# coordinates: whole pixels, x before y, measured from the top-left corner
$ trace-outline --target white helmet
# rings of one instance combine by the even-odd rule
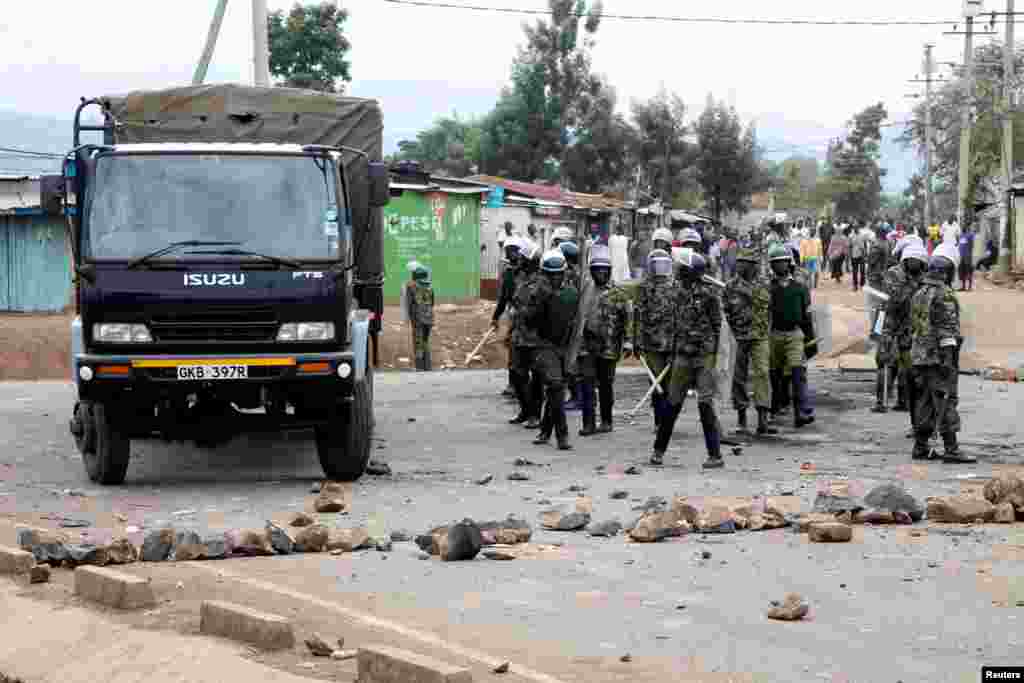
[[[671,230],[667,228],[657,228],[652,235],[652,242],[659,241],[663,241],[670,244],[673,240],[673,236]]]
[[[552,235],[552,240],[556,239],[564,241],[572,241],[574,237],[573,232],[569,228],[565,227],[560,227],[555,229]]]
[[[691,228],[686,228],[681,233],[680,240],[683,244],[692,243],[702,244],[703,241],[699,233],[695,230]]]
[[[916,243],[911,243],[903,247],[901,258],[900,256],[901,263],[909,259],[915,259],[920,261],[927,266],[929,259],[927,250],[922,244]]]
[[[948,242],[944,242],[935,248],[932,254],[932,258],[944,258],[951,262],[954,266],[958,268],[960,263],[960,258],[958,246]]]
[[[894,251],[894,255],[898,257],[903,253],[905,249],[912,245],[918,245],[923,247],[923,242],[917,234],[911,234],[903,237],[897,242]]]

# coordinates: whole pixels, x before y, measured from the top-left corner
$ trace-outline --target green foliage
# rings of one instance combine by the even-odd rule
[[[686,171],[692,164],[695,150],[685,140],[688,128],[685,122],[686,106],[678,95],[668,93],[663,87],[657,95],[645,102],[633,102],[631,108],[638,135],[635,157],[645,171],[645,183],[662,198],[671,198],[681,193],[693,192],[696,188],[692,176],[687,176]]]
[[[580,117],[575,133],[575,137],[567,152],[565,162],[565,173],[571,187],[579,192],[597,193],[625,183],[630,175],[631,152],[637,147],[637,137],[635,129],[620,115],[615,113],[617,98],[614,89],[603,81],[597,95],[584,97],[580,104]]]
[[[879,103],[862,110],[848,123],[849,131],[845,139],[833,141],[829,146],[826,163],[827,177],[818,198],[834,202],[837,216],[868,220],[874,217],[880,206],[882,186],[881,179],[886,173],[878,164],[882,138],[881,125],[888,115],[883,103]]]
[[[398,159],[420,161],[428,172],[457,177],[462,177],[471,173],[474,167],[479,167],[482,129],[481,122],[473,119],[466,121],[461,120],[456,113],[451,116],[437,119],[431,127],[418,133],[415,140],[403,140],[398,143]]]
[[[696,127],[698,146],[696,164],[698,180],[709,203],[716,220],[720,220],[723,212],[729,210],[744,214],[748,211],[750,198],[759,183],[760,167],[756,133],[752,125],[744,131],[736,111],[721,102],[717,102],[709,95],[705,108],[698,120]]]
[[[302,6],[297,2],[287,15],[281,10],[269,13],[268,20],[270,63],[270,73],[283,79],[282,86],[309,89],[332,93],[344,91],[344,86],[338,84],[339,79],[344,82],[351,81],[350,62],[345,57],[350,48],[350,43],[343,33],[343,26],[348,17],[347,11],[338,7],[333,1]]]

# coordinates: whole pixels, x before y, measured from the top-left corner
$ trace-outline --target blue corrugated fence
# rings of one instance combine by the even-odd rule
[[[39,215],[1,215],[0,220],[0,310],[20,312],[60,312],[70,301],[71,284],[70,263],[62,219]]]

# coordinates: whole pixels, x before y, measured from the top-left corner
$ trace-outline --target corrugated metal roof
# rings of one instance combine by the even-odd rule
[[[494,176],[480,175],[470,176],[467,180],[489,185],[502,187],[509,192],[554,202],[564,202],[565,200],[562,188],[558,186],[541,185],[512,180]]]
[[[16,210],[30,209],[40,207],[40,186],[39,179],[26,176],[15,177],[14,176],[0,177],[0,212],[10,213]]]

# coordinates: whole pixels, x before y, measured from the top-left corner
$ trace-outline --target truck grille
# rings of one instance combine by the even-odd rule
[[[152,317],[150,326],[155,342],[172,343],[198,342],[202,343],[235,342],[273,342],[276,338],[278,323],[273,309],[216,309],[206,310],[200,313],[190,312],[182,314],[165,314]]]

